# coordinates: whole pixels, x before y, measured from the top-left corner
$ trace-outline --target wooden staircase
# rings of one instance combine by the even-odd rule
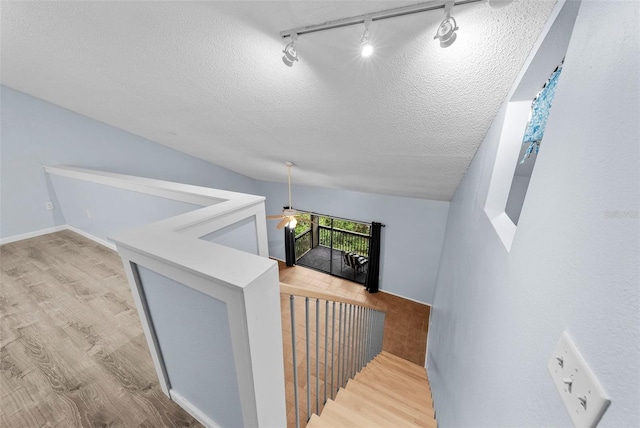
[[[352,379],[348,381],[346,387],[340,389],[334,400],[328,399],[320,415],[313,414],[307,425],[308,428],[341,427],[377,427],[382,428],[395,427],[419,427],[436,428],[431,392],[425,369],[420,366],[383,351],[370,362]]]

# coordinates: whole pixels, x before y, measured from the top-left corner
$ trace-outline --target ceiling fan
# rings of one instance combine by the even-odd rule
[[[284,208],[282,214],[278,215],[272,215],[265,217],[269,220],[276,220],[280,219],[280,222],[276,226],[277,229],[281,229],[288,225],[290,228],[294,228],[297,224],[296,216],[298,213],[298,211],[292,207],[291,190],[291,168],[294,164],[288,161],[285,163],[288,169],[288,192],[289,202],[288,207]]]

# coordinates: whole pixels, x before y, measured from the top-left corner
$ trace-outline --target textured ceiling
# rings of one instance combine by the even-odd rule
[[[517,1],[502,9],[493,9],[483,2],[455,7],[453,12],[460,28],[456,42],[445,50],[432,38],[444,14],[441,10],[375,22],[369,27],[376,51],[370,59],[360,59],[357,50],[362,29],[361,25],[301,36],[296,45],[300,61],[290,69],[280,61],[285,43],[278,35],[282,30],[409,4],[416,2],[301,2],[68,2],[2,2],[1,80],[3,84],[262,181],[286,181],[285,160],[295,162],[294,183],[449,201],[554,5],[552,1]]]

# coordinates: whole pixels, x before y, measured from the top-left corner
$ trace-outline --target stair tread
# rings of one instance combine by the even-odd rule
[[[336,402],[343,404],[347,407],[361,413],[377,416],[385,425],[395,427],[400,426],[410,428],[418,428],[421,426],[414,423],[413,418],[390,407],[382,407],[374,401],[348,390],[341,388],[336,398]]]
[[[330,428],[332,425],[329,424],[316,414],[313,414],[310,419],[306,426],[308,428]]]
[[[392,363],[409,371],[414,371],[422,374],[426,374],[425,368],[422,366],[401,358],[401,357],[396,356],[385,351],[382,351],[375,359],[382,360],[380,359],[386,360]]]
[[[352,425],[338,414],[329,410],[328,411],[328,406],[332,400],[328,400],[322,413],[320,419],[330,427],[341,428],[352,428]]]
[[[398,378],[395,373],[384,370],[384,368],[373,366],[375,367],[368,367],[362,370],[359,374],[363,377],[369,377],[375,379],[380,383],[383,384],[389,388],[398,392],[405,392],[405,391],[418,393],[431,397],[431,391],[428,384],[425,382],[412,382],[405,379]]]
[[[392,372],[397,377],[410,382],[421,383],[419,384],[429,385],[428,378],[427,380],[426,374],[414,373],[409,373],[405,371],[387,363],[383,361],[373,360],[365,367],[371,367],[376,366],[386,371]]]
[[[366,396],[368,400],[374,402],[383,407],[392,409],[397,412],[401,412],[406,416],[412,418],[413,421],[418,421],[427,418],[433,419],[434,414],[432,407],[427,405],[423,406],[419,406],[400,399],[391,395],[373,388],[357,380],[353,379],[348,382],[346,389],[348,391],[352,391],[356,393],[360,396]]]
[[[357,413],[342,404],[329,399],[320,417],[331,416],[338,418],[350,427],[372,427],[385,428],[389,426],[373,415],[366,415]]]
[[[374,359],[386,361],[408,372],[414,372],[422,374],[427,374],[424,366],[419,365],[406,360],[401,359],[401,358],[388,353],[381,353],[376,356],[376,358]]]
[[[381,380],[371,375],[367,376],[367,374],[359,373],[354,379],[371,387],[381,392],[391,396],[399,400],[410,404],[417,408],[432,407],[432,399],[424,393],[422,394],[417,394],[407,390],[398,388],[396,385],[391,385],[390,389],[389,384],[385,383],[383,379]]]

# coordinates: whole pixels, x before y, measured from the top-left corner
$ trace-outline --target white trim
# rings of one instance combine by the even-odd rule
[[[427,335],[426,345],[425,352],[425,369],[428,374],[428,366],[427,368],[428,362],[428,358],[429,338],[429,334],[431,327],[431,322],[432,312],[433,306],[428,306],[430,307],[428,320]]]
[[[66,229],[66,225],[57,226],[43,229],[35,231],[3,238],[0,238],[0,245],[2,245],[32,238],[61,231]]]
[[[64,229],[74,232],[101,245],[102,245],[114,251],[118,251],[117,250],[115,243],[105,240],[73,226],[67,224]]]
[[[221,428],[221,427],[199,410],[190,402],[179,393],[172,389],[170,392],[170,398],[174,401],[181,407],[202,424],[209,428]]]
[[[416,303],[417,303],[431,307],[432,305],[425,302],[424,302],[398,294],[386,290],[380,289],[379,288],[379,292],[381,292],[395,296],[401,298],[412,301]]]
[[[139,278],[137,269],[124,251],[120,252],[122,258],[124,269],[131,288],[132,295],[150,351],[161,389],[166,396],[170,397],[170,383],[161,352],[150,315],[148,307]]]
[[[110,249],[117,252],[116,244],[103,239],[68,224],[66,224],[44,229],[0,239],[0,245],[2,245],[10,243],[28,239],[61,231],[68,230],[78,234]]]
[[[45,172],[57,175],[105,185],[113,187],[166,198],[173,200],[204,206],[212,205],[230,200],[241,200],[248,199],[265,201],[265,197],[215,189],[210,188],[143,177],[127,175],[67,166],[44,166]]]

